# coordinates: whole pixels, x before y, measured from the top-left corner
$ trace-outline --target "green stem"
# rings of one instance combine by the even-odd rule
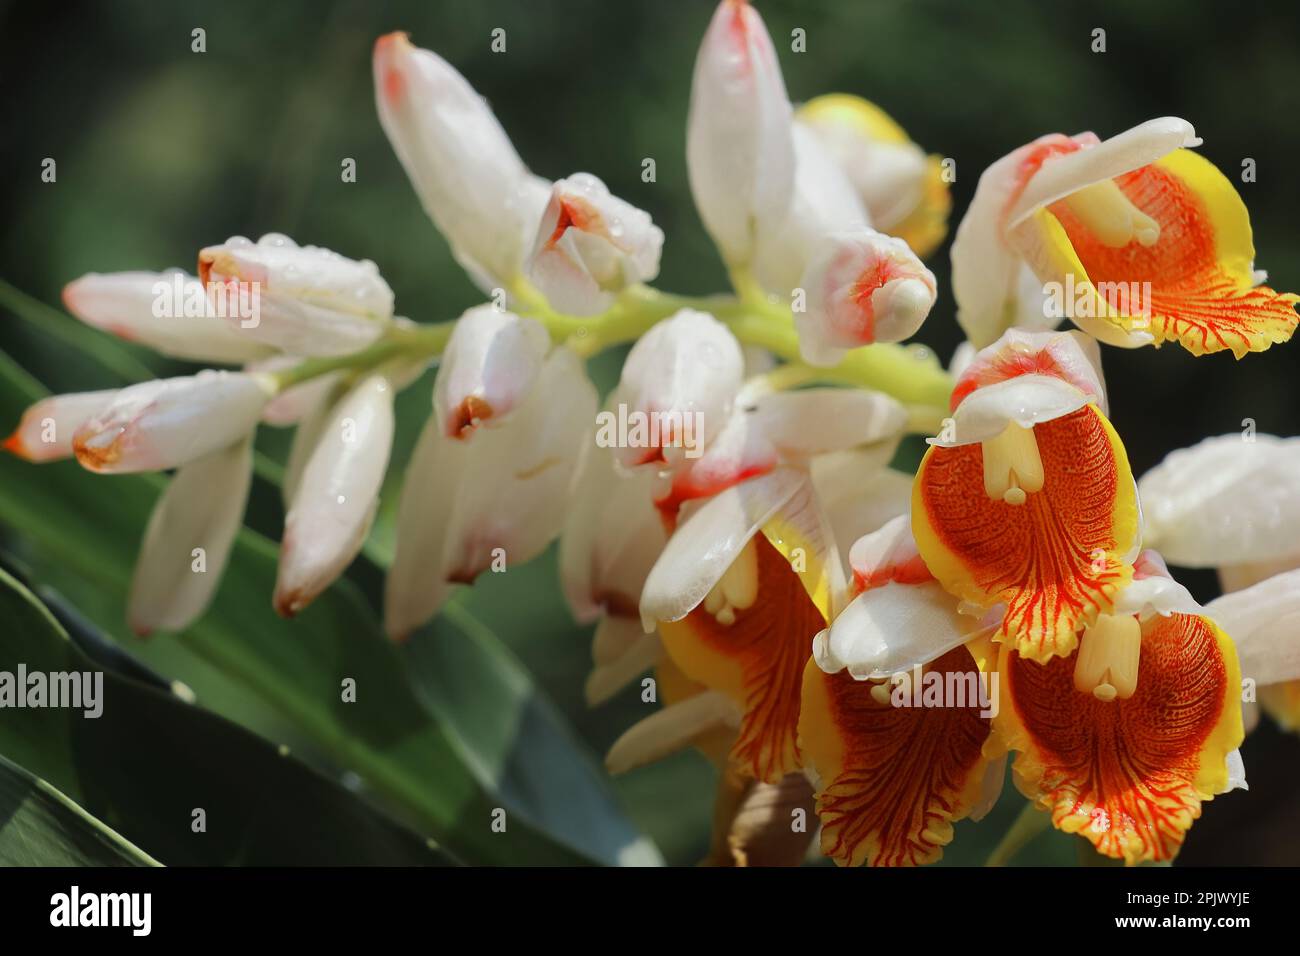
[[[790,309],[768,297],[743,271],[731,274],[740,295],[680,296],[639,285],[626,289],[607,312],[584,319],[555,312],[526,282],[511,290],[519,312],[542,323],[554,341],[563,342],[585,359],[615,345],[635,341],[655,324],[685,307],[706,311],[727,324],[741,342],[761,347],[804,370],[787,373],[805,381],[814,379],[886,392],[908,406],[914,431],[937,431],[952,387],[952,379],[925,347],[877,344],[851,350],[837,366],[809,371],[803,366]],[[414,327],[393,327],[383,338],[363,351],[347,356],[309,359],[276,376],[282,389],[337,370],[367,370],[397,358],[437,357],[445,346],[455,322]]]
[[[946,407],[952,384],[951,378],[927,349],[893,344],[875,344],[851,350],[838,365],[822,370],[826,380],[859,387],[869,387],[888,393],[905,404],[940,410]],[[769,317],[747,313],[729,322],[730,328],[742,342],[762,347],[790,362],[800,361],[798,338],[792,324],[777,323]]]
[[[1026,802],[1020,813],[986,860],[985,867],[1005,867],[1029,843],[1047,829],[1050,823],[1050,814],[1037,808],[1032,802]]]
[[[365,349],[345,355],[308,358],[292,368],[273,373],[281,391],[306,381],[332,372],[344,370],[355,372],[373,369],[395,359],[406,358],[435,357],[443,350],[454,326],[454,321],[411,327],[394,326],[379,340]]]

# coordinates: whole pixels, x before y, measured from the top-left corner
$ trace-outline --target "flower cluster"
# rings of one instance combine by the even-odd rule
[[[691,191],[735,293],[694,299],[654,290],[664,235],[647,214],[583,171],[551,182],[530,172],[486,103],[450,64],[395,32],[374,45],[374,84],[379,119],[422,204],[487,302],[444,324],[403,319],[376,265],[273,235],[201,249],[196,272],[87,275],[67,286],[64,303],[81,320],[179,359],[222,367],[111,391],[52,396],[29,408],[5,448],[36,463],[71,457],[99,473],[174,471],[145,530],[128,611],[135,631],[184,631],[211,602],[248,498],[257,425],[296,428],[283,483],[285,517],[274,609],[297,614],[346,570],[370,533],[394,438],[394,397],[437,361],[429,415],[404,475],[383,613],[389,636],[403,640],[487,569],[531,560],[558,538],[563,591],[578,622],[596,625],[588,699],[596,706],[651,669],[661,708],[624,733],[606,759],[616,773],[694,746],[722,769],[711,862],[799,860],[801,839],[771,854],[754,808],[811,799],[823,852],[841,864],[910,865],[937,860],[960,818],[980,818],[998,797],[1011,754],[1016,785],[1058,827],[1129,863],[1171,859],[1205,800],[1244,783],[1242,677],[1279,721],[1300,723],[1300,609],[1296,440],[1225,436],[1176,454],[1138,483],[1109,418],[1099,343],[1131,348],[1173,341],[1194,353],[1259,351],[1292,336],[1297,296],[1271,290],[1255,268],[1248,213],[1227,179],[1199,155],[1190,123],[1159,118],[1113,137],[1046,135],[986,170],[951,246],[956,317],[968,340],[945,371],[923,347],[902,346],[933,310],[940,288],[924,262],[947,234],[949,170],[871,102],[839,93],[792,106],[773,44],[757,11],[743,0],[721,0],[696,58],[685,138]],[[1219,566],[1228,595],[1199,607],[1153,548],[1181,566]],[[631,343],[617,387],[603,401],[584,370],[586,356]],[[908,432],[934,435],[915,478],[889,466]]]

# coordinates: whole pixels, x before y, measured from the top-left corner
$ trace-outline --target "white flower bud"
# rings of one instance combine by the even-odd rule
[[[232,546],[242,521],[252,476],[252,436],[211,453],[180,467],[153,509],[136,564],[128,608],[128,619],[133,632],[142,636],[158,629],[175,632],[184,630],[203,613],[217,589]],[[196,568],[195,549],[201,549],[203,565]]]
[[[104,473],[126,473],[174,468],[228,446],[251,432],[275,390],[272,378],[252,373],[204,370],[196,375],[144,382],[120,390],[106,407],[82,424],[73,434],[73,451],[80,463],[89,470]]]
[[[277,613],[290,617],[304,608],[339,576],[360,550],[372,522],[391,449],[394,426],[393,387],[384,374],[372,374],[361,380],[330,409],[294,490],[285,523],[274,602]]]
[[[454,256],[486,292],[497,284],[508,287],[519,272],[547,197],[548,184],[529,173],[487,103],[451,65],[431,51],[415,48],[401,32],[380,37],[374,48],[374,77],[380,122],[425,209],[451,245]]]
[[[659,435],[684,431],[698,420],[703,428],[689,433],[705,443],[722,430],[741,382],[744,356],[736,339],[727,327],[710,315],[685,308],[654,326],[633,346],[625,362],[613,404],[626,404],[630,412],[659,417]],[[661,460],[674,461],[684,455],[683,447],[660,444],[651,446],[618,448],[616,455],[626,467]]]
[[[609,308],[618,292],[627,286],[652,280],[658,273],[664,235],[645,212],[611,195],[603,182],[593,175],[580,173],[555,183],[535,240],[529,264],[529,277],[556,310],[573,315],[595,315]]]
[[[399,510],[395,558],[386,582],[385,627],[391,638],[403,639],[435,613],[454,584],[468,584],[488,568],[503,570],[533,559],[559,533],[567,512],[581,445],[589,434],[596,407],[596,393],[574,352],[558,347],[547,356],[532,388],[514,414],[498,428],[485,429],[470,442],[455,441],[434,421],[426,425],[405,478]]]
[[[73,456],[73,435],[82,424],[108,406],[117,394],[116,389],[91,392],[56,395],[43,399],[27,408],[14,432],[5,441],[2,447],[19,457],[31,462],[41,463]]]
[[[166,272],[129,272],[85,275],[64,287],[63,300],[67,310],[81,321],[126,340],[142,344],[164,355],[187,361],[238,364],[268,355],[270,348],[231,322],[229,318],[218,314],[201,281],[178,270]]]
[[[816,246],[801,283],[807,294],[807,310],[795,315],[802,357],[812,365],[834,365],[846,350],[876,342],[896,342],[915,334],[936,301],[936,279],[903,241],[863,228],[829,235]]]
[[[752,258],[757,231],[780,222],[788,206],[794,178],[795,157],[791,131],[791,109],[773,44],[759,14],[744,0],[722,0],[712,18],[695,63],[687,132],[688,175],[695,203],[707,228],[728,264],[743,265]]]
[[[516,408],[530,392],[549,346],[549,336],[540,322],[484,305],[467,310],[456,324],[442,358],[434,386],[434,407],[438,419],[448,437],[466,437],[482,423],[496,424]]]
[[[320,247],[300,246],[281,234],[266,234],[256,244],[243,237],[234,237],[223,244],[203,249],[199,255],[200,277],[212,295],[215,285],[230,284],[244,294],[241,284],[248,285],[247,300],[253,304],[252,316],[234,315],[228,320],[237,324],[239,333],[295,355],[312,356],[345,354],[364,348],[384,332],[393,316],[393,292],[370,260],[357,261]]]

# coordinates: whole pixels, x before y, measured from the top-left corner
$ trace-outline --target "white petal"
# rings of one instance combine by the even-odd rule
[[[848,451],[820,457],[813,461],[812,472],[815,487],[840,551],[840,560],[845,567],[849,567],[851,545],[862,536],[878,529],[892,518],[909,513],[913,476],[883,467],[892,456],[892,443],[884,443],[890,450],[883,455],[877,449]]]
[[[970,637],[971,621],[958,613],[955,601],[936,581],[912,585],[890,583],[859,594],[833,622],[829,630],[821,633],[814,640],[813,655],[819,667],[828,674],[846,669],[857,679],[887,678],[933,660],[966,641]]]
[[[481,423],[496,425],[512,412],[530,393],[549,346],[548,334],[539,322],[484,304],[466,311],[457,322],[443,355],[434,386],[434,407],[445,434],[454,437],[468,436]]]
[[[199,255],[201,277],[205,284],[235,280],[260,283],[263,296],[288,299],[336,311],[383,319],[393,316],[393,293],[371,260],[354,260],[325,248],[299,245],[283,234],[268,233],[254,243],[243,237],[234,237],[223,244],[204,248]]]
[[[1293,570],[1273,577],[1251,587],[1216,598],[1205,606],[1204,614],[1216,621],[1235,643],[1243,677],[1251,679],[1261,686],[1300,678],[1300,587],[1300,570]]]
[[[481,430],[468,444],[470,456],[457,492],[440,575],[450,580],[467,583],[502,557],[509,567],[529,560],[538,554],[560,533],[569,505],[581,448],[590,437],[597,396],[578,358],[569,350],[560,346],[547,357],[531,395],[500,428]]]
[[[1263,434],[1230,434],[1207,439],[1192,447],[1171,452],[1163,462],[1143,475],[1138,484],[1143,507],[1146,540],[1175,564],[1193,568],[1269,562],[1300,555],[1300,438],[1283,439]]]
[[[559,554],[562,588],[574,617],[582,624],[594,620],[605,610],[625,611],[638,606],[641,588],[666,539],[661,519],[651,500],[654,474],[644,469],[628,474],[616,469],[611,451],[593,444],[585,447],[582,465],[560,542]]]
[[[1024,178],[1024,161],[1041,143],[1037,142],[1019,148],[990,165],[981,175],[969,207],[957,227],[951,249],[952,287],[957,307],[957,319],[968,340],[978,348],[984,348],[997,340],[1018,310],[1016,302],[1021,266],[1019,254],[1009,246],[1005,230],[1004,213]],[[1064,141],[1065,137],[1047,137],[1054,140]]]
[[[907,565],[915,565],[920,559],[919,551],[912,534],[910,516],[901,513],[870,533],[862,536],[853,543],[849,553],[849,564],[860,585],[878,581],[887,581]],[[924,571],[924,565],[922,561],[916,571]]]
[[[555,183],[535,238],[528,268],[532,281],[557,311],[581,316],[598,314],[611,306],[617,293],[627,286],[652,280],[658,273],[663,234],[647,213],[610,194],[603,182],[591,174],[580,173]]]
[[[796,166],[794,188],[784,220],[758,231],[753,270],[761,285],[770,293],[787,300],[801,281],[804,271],[819,241],[827,234],[871,226],[871,220],[853,185],[811,131],[796,121],[793,127]]]
[[[802,357],[811,364],[830,365],[840,360],[845,350],[878,342],[896,342],[915,334],[936,300],[936,279],[902,240],[862,227],[828,234],[814,245],[799,285],[807,292],[806,311],[794,313]],[[868,298],[861,295],[864,287],[874,289]]]
[[[675,531],[650,573],[641,595],[641,614],[644,627],[650,631],[657,621],[679,621],[701,602],[757,531],[810,480],[801,471],[791,468],[779,468],[770,473],[735,485],[708,500]]]
[[[469,444],[445,438],[438,420],[432,417],[426,421],[404,474],[396,525],[397,533],[394,558],[385,580],[384,620],[386,632],[394,640],[402,640],[434,615],[452,590],[441,574],[447,531],[451,520],[456,491],[464,475],[470,452]]]
[[[252,439],[244,439],[229,447],[210,453],[179,468],[154,506],[137,559],[128,606],[128,620],[133,631],[141,636],[156,630],[183,631],[205,611],[220,582],[233,542],[241,526],[252,475]]]
[[[1149,165],[1179,148],[1200,143],[1191,124],[1177,117],[1163,117],[1147,121],[1097,144],[1066,154],[1047,159],[1027,184],[1015,203],[1007,213],[1007,227],[1012,228],[1034,211],[1088,186]]]
[[[127,272],[107,274],[90,273],[65,286],[62,300],[69,311],[80,320],[126,340],[134,341],[167,356],[189,361],[240,364],[269,354],[268,346],[243,333],[232,319],[218,314],[201,281],[178,270],[166,272]]]
[[[1161,556],[1156,551],[1149,550],[1141,552],[1134,564],[1134,578],[1117,595],[1112,613],[1119,615],[1138,615],[1144,620],[1154,615],[1168,616],[1175,613],[1194,615],[1202,615],[1204,610],[1184,587],[1172,578]]]
[[[305,415],[295,430],[286,462],[281,485],[281,498],[286,512],[291,508],[301,477],[325,430],[332,423],[334,408],[343,390],[342,386],[330,388]]]
[[[375,44],[373,63],[376,101],[381,124],[425,209],[451,245],[454,255],[487,293],[494,284],[508,287],[522,266],[526,251],[546,202],[548,186],[529,174],[488,104],[451,65],[431,51],[415,48],[401,32],[382,36]]]
[[[808,126],[844,172],[867,207],[873,226],[887,232],[904,220],[923,200],[928,169],[925,151],[907,139],[900,129],[898,139],[881,138],[883,124],[894,124],[871,104],[843,94],[831,94],[803,104],[797,112],[798,124]]]
[[[715,691],[707,691],[668,706],[635,724],[615,741],[605,759],[606,768],[613,774],[620,774],[663,758],[688,747],[698,738],[709,731],[738,726],[740,717],[738,709],[725,695]]]
[[[905,431],[908,419],[907,411],[899,402],[887,395],[862,389],[832,388],[812,388],[764,395],[755,402],[754,423],[786,460],[805,458],[897,438]]]
[[[979,388],[965,398],[952,415],[954,427],[950,433],[927,439],[927,443],[944,447],[953,447],[982,441],[998,436],[1011,422],[1026,428],[1061,417],[1087,405],[1091,399],[1085,393],[1058,378],[1039,374],[1028,374]]]
[[[117,394],[117,390],[99,391],[54,395],[41,400],[27,408],[14,432],[5,440],[3,448],[30,462],[49,462],[73,456],[73,435],[82,424],[106,408]]]
[[[1228,772],[1228,786],[1226,792],[1230,792],[1237,789],[1249,790],[1244,763],[1239,748],[1228,753],[1225,759]]]
[[[102,473],[123,473],[174,468],[238,441],[253,430],[274,389],[273,382],[258,374],[207,370],[191,376],[143,382],[121,390],[104,410],[82,424],[73,435],[73,450],[83,467]]]
[[[1031,372],[1057,378],[1082,392],[1106,414],[1108,405],[1101,367],[1100,350],[1095,340],[1077,331],[1035,331],[1013,328],[1007,330],[996,343],[981,350],[964,366],[953,393],[959,396]]]
[[[795,161],[791,124],[792,114],[775,49],[758,12],[746,2],[722,0],[711,21],[694,66],[687,132],[688,175],[694,200],[706,227],[729,264],[745,264],[753,255],[756,233],[782,221],[793,189]]]
[[[295,490],[285,522],[274,601],[277,612],[288,616],[299,612],[340,575],[360,549],[372,521],[391,448],[394,424],[392,387],[383,374],[371,374],[354,386],[333,406]]]
[[[386,321],[283,297],[264,296],[261,301],[254,324],[240,327],[240,332],[287,353],[305,356],[331,356],[346,355],[363,349],[377,341],[387,328]]]

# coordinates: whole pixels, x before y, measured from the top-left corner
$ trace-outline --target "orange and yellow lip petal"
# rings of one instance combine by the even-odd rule
[[[1153,619],[1144,628],[1137,688],[1132,697],[1106,703],[1073,688],[1074,659],[1058,657],[1043,665],[1003,651],[1002,682],[1011,706],[1000,711],[999,722],[1011,748],[1019,751],[1014,767],[1018,787],[1051,814],[1055,827],[1087,838],[1101,854],[1130,863],[1172,860],[1205,801],[1228,788],[1227,754],[1240,745],[1243,735],[1238,693],[1240,674],[1232,641],[1207,618],[1177,614]]]
[[[1284,729],[1290,731],[1300,731],[1300,679],[1259,687],[1258,698],[1261,707]]]
[[[1236,357],[1289,340],[1297,327],[1296,305],[1300,297],[1255,284],[1251,227],[1246,207],[1228,179],[1209,160],[1182,148],[1156,162],[1114,180],[1131,202],[1160,225],[1160,238],[1148,248],[1135,239],[1120,248],[1104,245],[1062,201],[1054,204],[1038,218],[1041,229],[1045,220],[1054,218],[1060,229],[1045,229],[1048,245],[1069,244],[1050,257],[1074,273],[1076,282],[1087,282],[1110,314],[1105,317],[1123,329],[1149,331],[1157,342],[1176,341],[1197,355],[1230,349]],[[1140,297],[1144,282],[1150,284],[1149,299],[1140,315],[1131,303],[1134,293]]]
[[[984,749],[991,732],[991,721],[981,716],[978,700],[962,706],[896,707],[873,698],[871,682],[854,680],[846,671],[828,675],[810,661],[804,675],[800,739],[807,761],[823,782],[817,794],[817,811],[822,824],[821,850],[841,865],[905,866],[926,864],[939,859],[953,835],[953,823],[967,815],[979,800],[986,758]],[[974,674],[978,668],[968,649],[960,646],[926,667],[927,672]]]
[[[1006,612],[999,634],[1025,656],[1039,661],[1070,653],[1077,644],[1077,630],[1111,608],[1116,591],[1130,579],[1133,571],[1124,558],[1135,542],[1138,524],[1136,494],[1125,451],[1109,422],[1091,405],[1033,428],[1045,475],[1044,487],[1018,506],[989,498],[984,489],[982,448],[978,443],[950,448],[932,447],[923,459],[913,488],[913,532],[922,558],[940,583],[953,595],[985,607],[1006,603]]]
[[[774,783],[801,766],[797,737],[801,681],[805,664],[810,658],[813,637],[825,626],[825,619],[808,594],[800,577],[761,532],[753,540],[757,549],[758,597],[751,606],[736,611],[734,622],[724,626],[701,605],[678,622],[660,622],[659,629],[667,653],[688,678],[728,696],[742,709],[741,725],[730,755],[733,766],[761,781]]]

